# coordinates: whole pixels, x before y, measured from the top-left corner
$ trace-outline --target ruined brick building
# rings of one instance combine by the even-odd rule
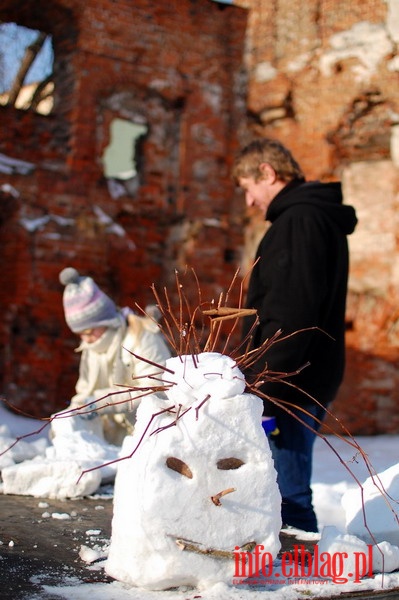
[[[57,0],[2,0],[0,22],[26,28],[51,41],[53,60],[51,73],[40,82],[22,82],[14,96],[0,89],[0,308],[0,392],[16,406],[41,417],[67,405],[76,378],[77,360],[73,353],[76,342],[64,323],[58,272],[69,265],[93,277],[122,306],[151,302],[151,283],[173,290],[175,269],[195,268],[205,299],[216,298],[227,289],[238,267],[247,270],[265,225],[257,215],[248,214],[230,179],[230,167],[237,148],[255,136],[275,136],[290,147],[310,179],[343,180],[345,200],[356,207],[360,223],[351,241],[351,269],[347,321],[348,369],[334,412],[356,433],[399,432],[398,315],[399,277],[398,262],[399,105],[398,76],[399,8],[396,0],[306,0],[236,0],[231,4],[208,0],[172,0],[152,3],[147,0]],[[125,150],[117,156],[117,166],[109,157],[115,142]],[[196,297],[195,284],[186,291]]]

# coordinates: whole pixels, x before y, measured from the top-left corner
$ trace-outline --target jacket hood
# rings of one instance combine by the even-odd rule
[[[340,182],[324,183],[317,181],[307,182],[301,178],[288,183],[276,196],[271,203],[266,214],[266,220],[273,222],[277,218],[288,209],[294,207],[301,205],[314,205],[326,212],[329,216],[340,228],[347,235],[353,233],[357,223],[357,219],[355,210],[352,206],[343,204],[342,188]]]

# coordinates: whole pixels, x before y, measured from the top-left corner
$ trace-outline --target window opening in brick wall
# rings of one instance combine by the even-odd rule
[[[140,182],[141,145],[148,132],[148,126],[141,123],[137,123],[124,119],[116,118],[111,122],[110,131],[110,143],[106,148],[102,157],[104,168],[104,174],[107,180],[109,190],[112,197],[117,198],[124,195],[134,196],[138,189]]]
[[[54,86],[53,71],[54,55],[51,36],[43,32],[27,28],[10,22],[6,23],[0,21],[0,105],[11,106],[23,110],[33,110],[38,113],[46,115],[50,113],[53,107]]]

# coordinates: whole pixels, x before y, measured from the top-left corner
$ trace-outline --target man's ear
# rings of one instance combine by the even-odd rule
[[[262,174],[262,178],[268,181],[268,183],[273,184],[277,180],[277,176],[275,171],[269,163],[265,162],[259,165],[259,170]]]

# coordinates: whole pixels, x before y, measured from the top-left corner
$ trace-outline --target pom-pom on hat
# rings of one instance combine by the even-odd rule
[[[66,322],[71,330],[76,333],[97,327],[107,327],[116,328],[120,326],[121,322],[121,318],[115,303],[103,292],[99,288],[91,277],[81,276],[76,269],[69,267],[62,270],[59,276],[60,283],[65,286],[63,297],[63,303]]]

